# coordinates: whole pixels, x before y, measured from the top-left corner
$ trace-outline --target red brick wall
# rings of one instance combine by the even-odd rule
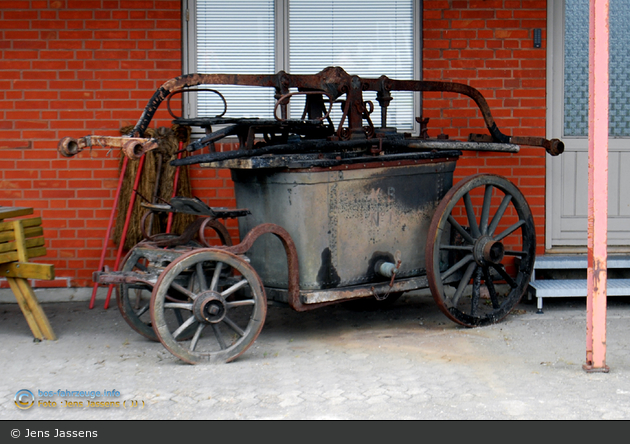
[[[91,286],[91,275],[98,267],[102,244],[112,205],[118,178],[118,161],[115,150],[108,157],[106,149],[98,148],[69,159],[61,157],[56,150],[57,142],[64,136],[81,137],[88,134],[119,135],[119,128],[136,122],[149,97],[164,80],[181,74],[181,2],[177,0],[116,1],[102,0],[62,0],[24,1],[0,1],[0,205],[33,207],[43,220],[48,256],[37,261],[55,264],[57,282],[38,283],[45,285]],[[162,110],[153,125],[170,125],[170,120]],[[107,263],[113,266],[114,249],[109,249]]]
[[[135,123],[150,96],[163,81],[181,74],[181,2],[177,0],[29,0],[0,1],[0,205],[32,207],[43,218],[49,256],[38,261],[54,264],[58,281],[38,283],[47,286],[92,286],[91,273],[97,269],[118,179],[118,159],[105,149],[96,148],[69,159],[60,156],[55,147],[63,136],[81,137],[88,134],[117,135],[120,127]],[[506,134],[545,136],[545,51],[546,1],[423,1],[423,75],[426,80],[463,81],[481,90],[488,100],[499,128]],[[497,171],[510,178],[524,191],[535,215],[540,253],[544,244],[544,150],[525,146],[518,155],[466,153],[457,166],[457,178],[481,171]],[[466,99],[425,94],[424,117],[430,117],[430,136],[443,132],[459,139],[471,132],[485,132],[482,119]],[[216,206],[233,206],[233,192],[228,171],[191,169],[194,194]],[[543,29],[543,49],[533,49],[533,28]],[[171,118],[161,109],[151,126],[168,126]],[[110,243],[106,264],[113,266],[116,251]]]
[[[468,84],[480,90],[488,102],[497,125],[504,134],[545,137],[546,91],[546,0],[529,1],[523,0],[441,1],[423,0],[423,76],[425,80],[455,81]],[[537,233],[537,254],[544,253],[545,201],[545,152],[543,148],[521,147],[520,154],[482,153],[466,152],[458,163],[455,180],[479,172],[493,172],[510,178],[524,193],[533,212]],[[434,137],[441,132],[464,141],[470,132],[489,134],[478,110],[470,99],[452,94],[425,93],[423,103],[424,117],[429,117],[429,136]],[[542,48],[533,48],[533,31],[536,27],[542,29]]]

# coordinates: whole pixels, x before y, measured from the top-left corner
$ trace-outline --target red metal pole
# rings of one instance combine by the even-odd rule
[[[128,228],[135,203],[136,193],[141,175],[145,158],[143,155],[140,159],[135,179],[132,193],[130,197],[130,200],[124,225],[122,232],[114,268],[116,272],[119,266]],[[108,309],[112,291],[114,287],[114,284],[109,284],[108,292],[104,306],[105,309]]]
[[[172,197],[175,197],[177,192],[177,188],[179,176],[180,167],[177,165],[174,177],[173,190]],[[166,233],[170,233],[172,225],[174,214],[172,212],[168,214]],[[179,151],[176,159],[181,159],[182,155],[183,146],[183,142],[181,140],[179,143]]]
[[[114,221],[117,207],[122,187],[124,176],[125,175],[128,162],[128,157],[124,155],[123,163],[121,167],[121,171],[112,209],[103,245],[98,271],[103,271],[104,264],[107,247]],[[91,310],[94,306],[95,300],[98,287],[98,283],[94,284],[89,307]]]
[[[608,153],[608,106],[609,92],[608,65],[609,61],[608,32],[609,0],[590,0],[589,51],[589,111],[588,216],[588,274],[586,362],[583,367],[586,372],[609,372],[605,361],[606,349],[607,259]]]

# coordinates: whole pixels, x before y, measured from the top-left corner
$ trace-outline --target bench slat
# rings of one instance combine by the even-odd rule
[[[42,225],[42,221],[41,217],[34,217],[36,218],[21,219],[22,225],[25,229],[26,228]],[[7,231],[13,231],[14,227],[13,226],[13,221],[7,222],[0,222],[0,232]]]
[[[25,245],[27,249],[29,248],[43,246],[45,245],[45,237],[36,237],[25,240]],[[0,243],[0,253],[12,251],[17,251],[17,242],[6,242],[4,243]]]
[[[5,277],[31,279],[53,280],[55,277],[54,266],[49,264],[21,263],[23,262],[12,262],[7,264],[0,264],[0,276]]]
[[[16,217],[33,214],[33,208],[13,207],[0,207],[0,220],[10,218]]]
[[[2,263],[15,262],[19,260],[19,254],[16,250],[12,252],[0,253],[0,264]],[[46,254],[46,247],[36,247],[32,248],[26,248],[26,254],[29,259],[31,258],[45,256]]]
[[[23,229],[25,238],[30,238],[34,237],[43,236],[43,227],[31,227]],[[0,243],[5,242],[12,241],[16,241],[15,231],[6,231],[4,232],[0,232]]]

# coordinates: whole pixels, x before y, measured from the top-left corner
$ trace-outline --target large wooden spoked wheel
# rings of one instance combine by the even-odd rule
[[[202,249],[183,255],[169,265],[160,276],[153,290],[150,309],[153,326],[160,341],[171,353],[187,363],[194,364],[208,362],[230,362],[246,351],[258,336],[263,326],[267,309],[267,300],[261,280],[255,271],[243,258],[224,251],[213,249]],[[165,315],[176,307],[184,313],[184,321],[181,325],[169,321]],[[193,338],[180,340],[188,327],[196,325]]]
[[[468,327],[482,326],[495,323],[507,316],[521,298],[528,286],[534,265],[536,244],[534,224],[530,209],[523,195],[514,184],[499,175],[479,174],[464,179],[448,191],[436,209],[429,230],[426,249],[427,275],[431,292],[441,311],[449,318],[455,322]]]

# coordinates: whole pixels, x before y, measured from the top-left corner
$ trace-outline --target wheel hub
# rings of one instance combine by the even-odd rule
[[[499,241],[494,241],[491,237],[484,235],[477,239],[473,248],[473,253],[474,259],[479,265],[498,264],[502,262],[505,252],[504,245]]]
[[[193,304],[193,314],[198,321],[202,323],[217,323],[222,321],[227,311],[224,298],[219,293],[212,291],[207,291],[198,295]]]

